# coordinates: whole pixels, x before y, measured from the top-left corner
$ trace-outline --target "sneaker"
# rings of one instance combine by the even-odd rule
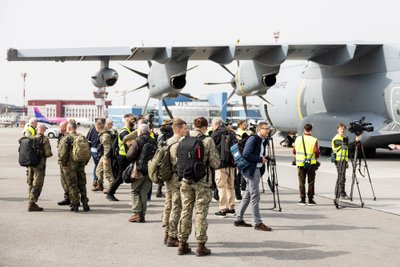
[[[215,216],[225,218],[226,217],[226,213],[224,211],[220,210],[221,211],[215,212]]]
[[[224,211],[226,215],[230,215],[233,216],[237,213],[235,213],[235,209],[225,209]]]
[[[306,205],[306,203],[304,199],[303,199],[299,201],[298,204],[299,205]]]
[[[234,226],[241,227],[252,227],[252,225],[247,223],[243,220],[239,221],[234,221]]]
[[[351,200],[351,198],[345,194],[345,195],[340,196],[340,200]]]
[[[255,225],[254,229],[256,230],[265,231],[272,231],[272,229],[264,224],[262,223],[258,223],[260,224]]]
[[[120,201],[112,194],[107,194],[106,196],[106,200],[107,199],[111,201]]]
[[[312,206],[314,206],[318,204],[312,199],[310,199],[307,204],[307,205]]]

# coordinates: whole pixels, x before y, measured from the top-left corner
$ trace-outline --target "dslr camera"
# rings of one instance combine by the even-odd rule
[[[371,132],[375,129],[374,128],[371,123],[364,122],[365,118],[364,116],[359,120],[358,120],[350,122],[349,132],[350,132],[356,135],[356,136],[360,136],[364,131],[367,132]]]

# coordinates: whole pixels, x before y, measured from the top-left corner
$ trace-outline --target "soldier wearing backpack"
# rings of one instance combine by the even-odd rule
[[[129,218],[128,222],[145,222],[145,216],[147,208],[147,195],[152,185],[151,180],[149,179],[147,166],[149,161],[153,157],[155,152],[157,149],[157,144],[155,140],[150,137],[150,130],[149,126],[145,124],[141,124],[138,129],[138,136],[132,144],[127,153],[127,159],[131,162],[135,164],[131,175],[132,181],[131,185],[132,207],[133,215]]]
[[[196,208],[195,232],[198,245],[196,249],[196,256],[202,256],[209,255],[212,251],[204,246],[207,241],[207,216],[212,196],[211,189],[211,176],[209,170],[210,167],[215,169],[220,166],[219,154],[211,137],[205,137],[208,124],[207,119],[203,117],[194,118],[194,130],[190,132],[189,136],[182,139],[177,148],[177,170],[179,178],[182,180],[180,189],[182,205],[182,210],[178,228],[178,238],[179,242],[178,255],[183,255],[191,252],[187,242],[192,230],[192,218],[194,205]]]
[[[218,152],[220,157],[221,163],[219,167],[215,171],[215,180],[219,194],[219,208],[220,210],[215,213],[216,216],[223,217],[227,215],[235,215],[235,196],[234,189],[235,169],[235,165],[233,157],[230,151],[230,147],[237,142],[236,136],[234,132],[227,129],[224,122],[219,118],[214,118],[212,124],[213,128],[215,129],[211,137],[214,141]]]
[[[39,146],[41,157],[40,162],[37,166],[28,168],[29,173],[27,182],[29,187],[29,201],[28,210],[29,212],[36,211],[43,211],[43,208],[38,206],[36,203],[41,193],[44,182],[45,173],[46,165],[46,158],[53,156],[51,149],[50,143],[48,137],[44,136],[44,132],[47,130],[44,124],[39,124],[37,128],[37,133],[34,138],[38,139]]]
[[[110,185],[114,180],[112,172],[111,163],[111,147],[112,143],[110,131],[106,128],[104,123],[100,119],[96,123],[96,129],[99,134],[99,138],[100,142],[98,150],[98,154],[100,158],[98,165],[96,169],[96,174],[98,178],[97,186],[91,190],[94,191],[103,191],[104,189],[103,182],[104,184],[104,176],[108,181]]]
[[[70,205],[70,201],[67,183],[66,180],[65,175],[62,168],[61,161],[62,160],[58,159],[58,163],[60,168],[60,177],[61,183],[64,193],[64,198],[63,200],[58,202],[58,205],[62,206],[65,205]],[[64,121],[59,124],[59,126],[60,134],[57,141],[57,149],[59,149],[59,146],[62,141],[67,135],[67,126],[68,122],[66,121]]]
[[[174,118],[172,124],[173,136],[168,139],[166,143],[161,146],[166,146],[166,152],[168,159],[166,166],[159,166],[160,172],[165,168],[169,168],[171,170],[171,176],[170,180],[165,181],[166,187],[167,188],[166,192],[165,205],[162,220],[162,225],[165,229],[164,242],[168,247],[178,247],[179,242],[178,239],[178,224],[182,208],[180,189],[180,181],[176,171],[177,158],[176,157],[179,140],[187,134],[187,126],[186,122],[179,118]]]
[[[84,213],[91,210],[88,204],[89,199],[87,198],[86,181],[86,174],[84,169],[91,157],[90,146],[86,138],[82,135],[76,132],[77,126],[76,121],[69,121],[67,127],[68,135],[60,141],[59,148],[59,158],[61,162],[62,170],[65,176],[69,194],[70,202],[70,210],[77,213],[81,201]]]

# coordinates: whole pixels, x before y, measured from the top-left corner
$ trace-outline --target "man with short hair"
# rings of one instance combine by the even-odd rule
[[[177,147],[179,142],[182,137],[186,136],[187,132],[187,126],[186,122],[179,118],[174,118],[172,123],[172,127],[174,135],[168,139],[166,145],[170,147],[170,160],[173,171],[174,170],[172,178],[168,181],[165,182],[167,190],[166,191],[165,205],[163,213],[162,221],[162,225],[165,229],[164,242],[168,247],[178,247],[179,243],[178,238],[178,224],[182,208],[181,200],[180,187],[181,183],[178,176],[176,172],[177,156]]]
[[[229,157],[230,153],[230,150],[224,152],[224,145],[229,146],[235,142],[236,142],[236,137],[234,133],[226,128],[223,120],[219,118],[215,118],[212,122],[212,127],[215,129],[211,136],[215,143],[218,152],[220,157],[221,163],[219,167],[215,171],[215,181],[218,189],[219,197],[219,210],[214,214],[219,217],[224,217],[227,215],[235,215],[235,197],[234,190],[235,168],[234,162],[232,157]],[[231,158],[233,162],[230,162],[225,158]],[[228,144],[224,144],[221,142],[228,142]]]
[[[29,186],[29,201],[28,210],[29,212],[38,211],[43,211],[43,208],[38,206],[36,203],[41,193],[44,182],[46,166],[46,159],[52,156],[52,153],[49,139],[44,135],[46,128],[44,124],[39,124],[37,128],[37,134],[33,137],[38,139],[39,144],[41,152],[41,159],[39,164],[35,167],[29,167],[29,173],[27,182]]]
[[[315,179],[317,167],[317,159],[320,155],[320,151],[318,145],[318,139],[312,136],[312,125],[308,123],[304,125],[303,131],[303,135],[297,137],[295,141],[295,145],[293,149],[293,153],[296,159],[296,164],[298,171],[299,186],[300,194],[300,198],[299,205],[306,205],[306,193],[305,188],[306,176],[308,180],[308,190],[307,194],[308,198],[308,205],[316,205],[316,202],[314,201],[315,187]]]
[[[62,167],[60,158],[58,158],[58,162],[60,169],[60,179],[62,187],[64,191],[64,198],[63,200],[58,202],[58,205],[62,206],[63,205],[70,205],[70,200],[69,196],[68,187],[66,180],[65,174]],[[60,144],[62,141],[67,135],[67,121],[64,121],[59,124],[60,135],[58,136],[57,145],[57,149],[59,149],[60,145]]]
[[[246,183],[246,189],[244,192],[239,208],[234,225],[240,227],[252,227],[252,225],[245,222],[243,219],[244,214],[249,204],[251,204],[255,225],[254,230],[271,231],[271,228],[265,225],[262,220],[259,207],[260,197],[259,188],[260,180],[265,171],[265,165],[268,161],[268,157],[266,157],[266,151],[267,139],[269,132],[269,127],[267,122],[261,122],[257,124],[256,135],[251,135],[247,141],[243,150],[243,158],[247,160],[250,164],[246,169],[242,170],[242,175]]]
[[[145,124],[141,124],[138,129],[138,133],[139,135],[134,142],[133,142],[129,152],[133,152],[128,155],[128,160],[136,165],[132,173],[133,179],[131,185],[132,207],[133,215],[129,218],[128,222],[145,222],[145,216],[147,209],[147,195],[152,185],[152,183],[147,174],[144,174],[139,171],[135,171],[137,164],[142,152],[142,149],[146,143],[153,142],[156,144],[154,140],[151,139],[150,134],[150,130],[149,126]]]
[[[96,174],[96,170],[98,165],[99,159],[98,153],[99,139],[99,131],[98,133],[95,126],[92,126],[89,130],[86,136],[86,137],[89,142],[91,151],[91,155],[93,160],[94,165],[93,174],[93,184],[92,182],[93,188],[96,188],[98,184],[98,178]]]
[[[191,250],[187,242],[192,230],[192,224],[193,208],[196,207],[195,229],[197,245],[196,252],[196,256],[202,256],[209,255],[212,251],[205,246],[208,238],[207,235],[208,222],[207,224],[207,216],[211,199],[211,175],[209,175],[209,168],[218,168],[220,164],[220,158],[214,142],[211,137],[205,137],[207,130],[208,122],[206,118],[202,117],[196,117],[193,122],[194,130],[189,133],[190,137],[198,138],[202,142],[204,149],[203,162],[206,169],[206,175],[198,181],[196,182],[185,177],[180,177],[182,180],[180,189],[182,204],[182,210],[178,228],[178,238],[179,240],[178,255],[184,255],[191,252]],[[179,155],[179,146],[177,149]]]
[[[132,114],[129,113],[124,115],[124,126],[119,132],[117,137],[118,139],[118,144],[119,150],[117,158],[118,168],[118,175],[111,184],[107,194],[106,198],[111,201],[118,201],[118,199],[114,196],[119,186],[123,183],[122,174],[125,169],[129,166],[129,163],[126,156],[127,154],[127,146],[123,142],[124,137],[131,133],[133,130],[135,118]]]
[[[29,120],[28,124],[24,127],[24,136],[27,137],[32,137],[36,136],[36,129],[38,121],[37,120],[35,117],[31,117]]]
[[[92,189],[92,191],[104,191],[104,179],[105,177],[108,181],[110,185],[114,180],[111,167],[111,142],[112,144],[111,138],[111,134],[108,128],[106,128],[102,121],[96,121],[96,130],[99,132],[100,148],[98,152],[100,157],[98,165],[96,170],[96,174],[98,178],[98,184],[96,188]]]
[[[239,139],[244,139],[249,136],[246,130],[247,125],[246,124],[246,120],[242,120],[238,121],[238,128],[236,134],[241,138]]]

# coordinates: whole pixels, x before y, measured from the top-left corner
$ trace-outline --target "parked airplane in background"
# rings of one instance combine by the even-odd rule
[[[60,117],[48,118],[43,115],[37,107],[34,107],[34,112],[35,116],[39,122],[51,124],[59,124],[64,121],[67,121],[71,118]],[[95,124],[87,118],[73,118],[77,123],[78,126],[91,126]]]
[[[349,123],[365,116],[365,121],[373,124],[374,130],[363,135],[363,142],[366,152],[373,154],[376,147],[386,147],[390,144],[400,144],[400,46],[396,45],[360,43],[325,44],[282,44],[260,45],[208,46],[174,47],[121,47],[99,48],[53,49],[29,49],[25,50],[9,49],[7,56],[8,61],[88,61],[101,60],[101,68],[92,78],[93,84],[97,87],[113,86],[117,81],[118,73],[108,67],[110,60],[121,61],[141,60],[154,61],[150,68],[149,74],[145,76],[147,83],[141,87],[148,87],[150,97],[161,99],[175,96],[184,88],[186,81],[187,64],[189,60],[210,60],[223,66],[236,60],[238,69],[230,82],[234,88],[230,96],[234,94],[241,96],[245,104],[245,97],[254,95],[258,96],[267,95],[267,100],[272,104],[265,107],[265,116],[278,130],[302,133],[303,124],[310,123],[314,125],[313,135],[320,139],[319,144],[324,148],[330,148],[330,141],[336,132],[335,126],[338,122]],[[300,65],[293,67],[280,66],[287,60],[302,60]]]

